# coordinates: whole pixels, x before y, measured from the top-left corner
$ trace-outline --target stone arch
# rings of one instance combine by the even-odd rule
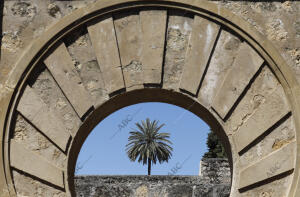
[[[187,0],[182,1],[172,0],[157,1],[127,0],[100,1],[78,10],[58,22],[30,46],[12,70],[4,87],[1,91],[0,106],[1,143],[0,182],[1,196],[14,196],[28,188],[42,188],[44,195],[74,195],[72,185],[72,175],[77,155],[86,136],[99,121],[117,109],[135,103],[149,101],[158,101],[172,103],[183,107],[195,113],[216,129],[227,146],[227,151],[231,153],[232,158],[233,178],[231,196],[258,196],[262,194],[296,196],[299,172],[298,143],[299,139],[299,107],[296,99],[299,94],[298,85],[287,65],[267,40],[252,30],[251,26],[226,10],[208,2]]]

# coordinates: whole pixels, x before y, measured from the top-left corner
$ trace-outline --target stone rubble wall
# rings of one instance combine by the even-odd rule
[[[78,197],[121,197],[228,197],[230,193],[230,168],[227,160],[221,159],[206,159],[200,163],[202,164],[202,176],[77,176],[75,179],[75,184],[76,192]]]
[[[202,159],[200,163],[199,177],[200,175],[204,181],[209,182],[215,184],[222,184],[227,183],[225,184],[230,184],[231,180],[231,176],[230,167],[229,163],[227,159],[215,158],[209,158],[205,159]]]

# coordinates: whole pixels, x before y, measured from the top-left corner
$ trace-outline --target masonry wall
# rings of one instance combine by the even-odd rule
[[[64,16],[75,10],[95,1],[96,0],[61,1],[59,0],[5,0],[0,2],[0,30],[1,40],[0,83],[0,94],[6,88],[3,88],[9,72],[19,59],[27,47],[44,32],[57,22]],[[253,28],[265,35],[274,45],[282,55],[297,78],[300,82],[300,45],[299,41],[300,35],[300,1],[286,1],[282,2],[276,1],[211,1],[214,3],[227,8],[253,25]],[[48,158],[62,168],[66,167],[66,157],[58,151],[42,136],[36,136],[38,144],[30,144],[36,153],[45,155]],[[32,177],[16,171],[14,176],[16,181],[23,180],[30,184],[20,186],[26,191],[32,191],[32,186],[35,181]],[[248,153],[243,161],[247,166],[247,158],[256,158],[262,155],[263,146],[261,142],[258,148]],[[29,132],[35,130],[30,126],[25,124],[17,125],[16,130],[22,134],[24,130]],[[41,187],[38,182],[35,187],[38,192],[42,193]],[[81,42],[77,45],[84,45],[85,40],[80,40]],[[65,116],[66,120],[72,119],[68,116]],[[72,121],[71,127],[75,125]],[[40,86],[45,86],[41,82]],[[19,137],[24,138],[21,134]]]
[[[230,181],[231,181],[229,164],[227,160],[221,159],[206,159],[201,162],[202,176],[80,176],[76,177],[75,181],[77,196],[80,197],[113,197],[117,196],[122,197],[228,197],[230,193]]]
[[[83,7],[90,3],[97,1],[95,0],[78,0],[74,1],[48,0],[5,0],[0,2],[0,18],[3,11],[1,50],[0,75],[0,87],[5,82],[7,74],[26,48],[33,40],[41,35],[46,30],[64,16],[79,8]],[[281,2],[276,0],[270,1],[223,1],[213,0],[213,2],[232,11],[232,12],[241,17],[251,24],[258,31],[264,35],[272,42],[287,62],[296,75],[300,82],[300,19],[299,15],[300,11],[300,1],[285,1]]]
[[[203,181],[215,184],[223,184],[225,183],[230,184],[231,180],[231,176],[230,167],[229,163],[227,159],[215,158],[207,158],[201,160],[200,164],[199,177],[200,175]]]

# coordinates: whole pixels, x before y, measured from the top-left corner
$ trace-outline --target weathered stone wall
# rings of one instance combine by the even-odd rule
[[[296,75],[299,82],[300,80],[300,13],[300,1],[284,1],[266,0],[264,1],[212,1],[222,6],[223,6],[230,10],[237,15],[241,17],[251,24],[252,24],[254,28],[262,34],[266,36],[266,38],[270,40],[288,63]]]
[[[77,196],[82,197],[92,197],[96,196],[107,197],[113,197],[117,196],[122,197],[227,197],[230,193],[230,170],[228,161],[223,159],[206,159],[201,162],[201,168],[202,176],[80,176],[76,177],[75,181]]]
[[[205,158],[200,161],[199,177],[200,175],[204,181],[213,183],[214,184],[226,183],[230,184],[231,180],[231,176],[230,167],[229,163],[227,159],[215,158]]]
[[[20,1],[12,0],[5,0],[0,2],[3,6],[3,19],[1,53],[0,78],[0,85],[5,81],[6,75],[27,46],[36,38],[42,34],[47,29],[61,18],[66,15],[77,9],[85,6],[90,3],[97,1],[95,0],[82,0],[72,1],[50,0],[24,0]],[[227,8],[253,25],[254,28],[266,36],[275,46],[279,50],[281,54],[288,63],[300,82],[300,19],[299,15],[300,11],[300,1],[284,1],[282,2],[276,1],[218,1],[214,0],[213,2],[223,7]]]
[[[270,167],[271,165],[265,158],[274,152],[282,154],[286,152],[285,145],[295,141],[295,136],[294,120],[287,105],[285,94],[269,67],[263,67],[247,92],[243,99],[237,106],[224,126],[229,132],[230,136],[238,131],[245,129],[240,138],[236,135],[239,150],[252,140],[242,135],[251,130],[262,132],[270,128],[266,134],[245,153],[240,155],[239,164],[240,169],[247,168],[249,173],[259,165]],[[0,8],[3,8],[3,19],[1,43],[0,80],[0,97],[4,98],[6,90],[12,91],[10,86],[4,86],[8,73],[29,45],[44,32],[63,17],[80,7],[84,7],[95,0],[68,1],[43,0],[31,0],[15,1],[7,0],[0,2]],[[299,1],[211,1],[221,7],[225,7],[251,23],[253,27],[266,36],[280,52],[299,81],[300,79],[299,68]],[[69,62],[73,69],[68,72],[78,71],[76,87],[83,84],[88,92],[82,96],[90,94],[95,106],[102,102],[97,98],[102,98],[102,86],[98,76],[100,72],[89,38],[98,34],[93,27],[89,25],[89,36],[86,29],[82,32],[76,32],[64,41],[67,49],[58,48],[63,52],[62,56],[69,57]],[[50,109],[60,114],[67,131],[72,135],[76,133],[81,122],[68,99],[57,84],[56,80],[43,63],[38,67],[32,78],[27,81],[35,92],[37,100],[41,98],[41,103],[36,102],[30,109],[35,109],[39,107],[48,113]],[[53,124],[46,118],[44,122],[29,118],[33,110],[25,110],[22,116],[18,113],[10,140],[17,142],[22,142],[25,147],[36,155],[42,155],[47,161],[63,171],[67,171],[67,157],[58,147],[53,145],[37,128],[48,131]],[[178,86],[179,78],[183,71],[185,56],[189,46],[187,41],[191,34],[191,18],[183,16],[185,12],[179,14],[172,11],[169,17],[168,22],[164,68],[164,88],[173,88]],[[220,93],[217,98],[213,100],[213,88],[221,86],[221,82],[225,77],[225,73],[234,62],[238,52],[241,48],[243,40],[237,37],[225,28],[221,34],[212,57],[210,66],[203,81],[198,100],[209,107],[212,101],[222,100],[224,96]],[[20,170],[11,169],[19,196],[37,196],[43,194],[47,196],[65,196],[63,191],[42,183]],[[129,73],[140,73],[140,62],[130,60],[135,60],[135,52],[142,43],[135,30],[137,45],[132,46],[127,59],[126,52],[126,47],[120,47],[121,59],[126,57],[124,68],[125,81],[128,89],[132,88],[131,80],[137,85],[141,85],[140,75],[136,74],[136,78],[131,78]],[[292,180],[292,176],[288,173],[286,177],[250,191],[243,192],[242,196],[256,196],[263,195],[284,196]],[[122,18],[115,20],[116,26],[115,30],[118,37],[123,38],[131,34],[138,17],[129,15],[129,20],[134,22],[127,29],[124,34],[120,33],[122,26]],[[229,86],[231,105],[243,89],[244,81],[236,94],[236,86]],[[271,168],[266,177],[275,175],[280,167],[274,162],[277,166]],[[197,91],[199,84],[186,80],[187,86],[194,85],[193,90]],[[225,115],[223,105],[217,102],[214,106]],[[116,82],[121,82],[124,88],[123,77],[121,74]],[[31,101],[33,96],[23,97],[23,101]],[[128,40],[124,39],[122,46],[128,46]],[[86,99],[81,99],[82,104],[87,104]],[[234,81],[227,84],[239,84]],[[63,185],[61,178],[58,185]],[[82,105],[74,103],[81,109]],[[64,138],[57,137],[59,142]],[[60,54],[57,50],[54,56]],[[241,65],[245,62],[239,59]],[[256,124],[260,127],[250,127]],[[294,143],[287,148],[294,147]],[[193,70],[185,73],[191,74]],[[248,79],[249,76],[241,75]],[[79,112],[85,113],[86,109]],[[269,116],[264,116],[267,111]],[[228,77],[229,81],[234,77]],[[67,143],[66,139],[61,143]],[[266,167],[262,171],[267,172]],[[161,79],[160,74],[157,79]],[[184,86],[185,90],[189,89]]]
[[[230,185],[226,184],[218,184],[214,185],[203,180],[198,176],[126,176],[78,176],[75,181],[76,187],[77,197],[94,197],[98,196],[105,197],[175,197],[228,197],[230,193]]]

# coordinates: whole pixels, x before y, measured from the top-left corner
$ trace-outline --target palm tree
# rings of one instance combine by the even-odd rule
[[[171,158],[173,148],[169,144],[173,143],[167,139],[171,137],[169,133],[159,133],[159,131],[165,124],[158,126],[158,120],[154,120],[152,123],[147,117],[146,122],[141,120],[141,124],[136,122],[137,130],[130,131],[130,135],[128,139],[129,142],[126,146],[127,155],[131,161],[136,161],[137,157],[139,163],[143,162],[143,165],[148,164],[148,175],[151,175],[151,164],[156,164],[157,160],[161,163],[166,162]]]

